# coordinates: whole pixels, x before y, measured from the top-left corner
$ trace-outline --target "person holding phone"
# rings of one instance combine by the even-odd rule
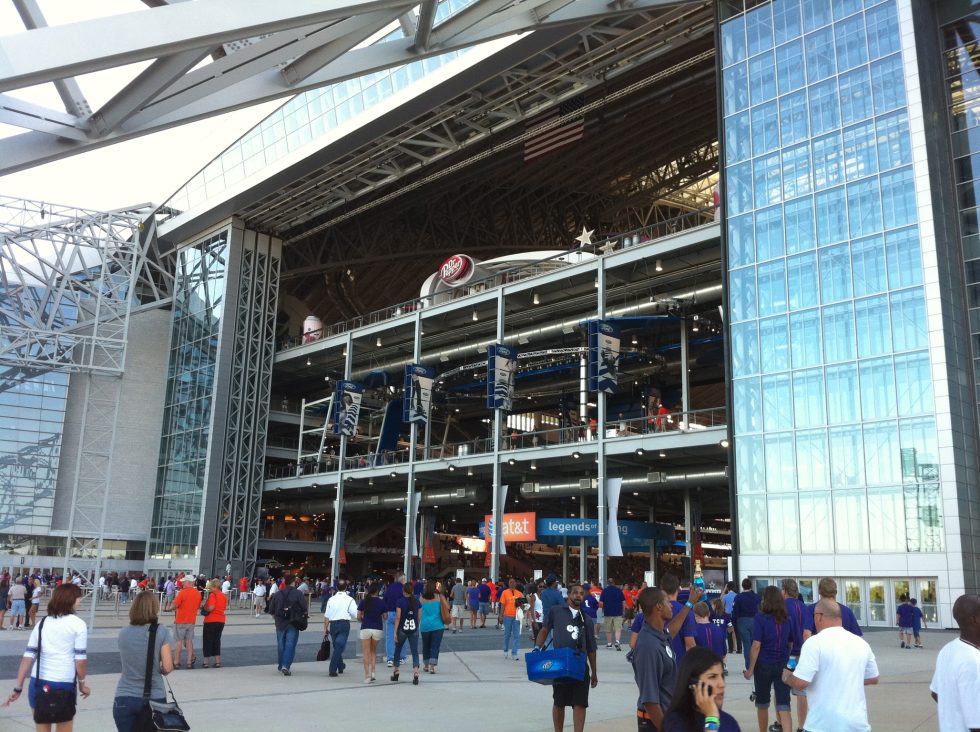
[[[705,729],[714,732],[740,732],[740,727],[733,717],[722,710],[726,688],[722,658],[708,648],[696,647],[686,653],[677,671],[677,682],[662,727],[663,732],[700,732]]]

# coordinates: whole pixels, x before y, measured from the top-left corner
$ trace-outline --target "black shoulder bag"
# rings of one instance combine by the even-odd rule
[[[188,732],[190,729],[177,702],[168,681],[164,679],[173,702],[158,703],[150,699],[152,680],[152,674],[155,657],[155,641],[158,627],[158,623],[152,623],[150,627],[146,658],[146,665],[143,694],[142,698],[144,703],[133,727],[134,732],[155,732],[159,731],[176,732]]]
[[[67,722],[73,720],[76,712],[76,689],[56,689],[41,683],[40,673],[42,646],[41,639],[45,617],[40,622],[38,629],[38,643],[35,672],[36,688],[36,697],[33,717],[36,724],[51,724]]]

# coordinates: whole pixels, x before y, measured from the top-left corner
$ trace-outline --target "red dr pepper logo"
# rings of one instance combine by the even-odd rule
[[[465,255],[454,255],[446,259],[441,266],[439,272],[440,279],[447,284],[451,284],[457,282],[465,277],[470,271],[472,267],[472,262],[471,258]]]

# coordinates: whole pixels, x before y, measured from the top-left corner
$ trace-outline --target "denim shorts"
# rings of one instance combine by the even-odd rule
[[[12,616],[19,616],[26,615],[25,602],[24,600],[18,600],[11,600],[11,608],[10,612]]]
[[[490,612],[490,603],[486,602],[479,602],[479,613],[485,615]]]
[[[756,696],[755,707],[760,708],[769,708],[771,696],[771,689],[775,689],[776,705],[777,711],[791,711],[790,687],[782,681],[783,664],[765,664],[757,663],[754,672],[754,685]]]

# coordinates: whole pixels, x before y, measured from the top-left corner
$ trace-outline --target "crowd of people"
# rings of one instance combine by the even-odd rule
[[[743,676],[752,681],[759,732],[870,730],[864,687],[879,682],[877,662],[851,610],[837,600],[837,584],[831,577],[819,580],[817,602],[805,605],[793,578],[765,587],[759,595],[747,579],[738,593],[730,583],[721,596],[708,602],[698,586],[683,591],[676,575],[665,574],[658,586],[589,582],[562,584],[555,575],[532,581],[408,580],[401,574],[389,582],[310,581],[299,576],[238,582],[237,590],[254,598],[256,612],[272,614],[277,634],[277,671],[290,677],[299,633],[307,627],[312,596],[319,596],[330,646],[327,677],[341,676],[346,668],[344,655],[353,623],[358,622],[365,684],[377,683],[377,665],[388,664],[392,684],[400,681],[401,668],[411,654],[413,684],[438,671],[443,634],[487,629],[487,618],[496,615],[504,660],[518,660],[522,636],[528,631],[532,653],[546,647],[579,649],[588,658],[584,679],[553,684],[552,720],[560,732],[569,706],[576,732],[584,729],[589,693],[599,684],[598,648],[622,652],[622,631],[631,628],[626,658],[632,665],[637,691],[636,715],[638,732],[679,732],[689,730],[740,730],[734,718],[724,711],[728,653],[743,653]],[[203,668],[221,668],[221,640],[233,589],[231,578],[178,575],[140,587],[140,580],[129,608],[129,622],[117,636],[122,668],[112,710],[118,731],[134,730],[147,698],[163,702],[166,674],[197,664],[193,638],[198,617],[203,617]],[[79,581],[56,584],[43,619],[34,622],[13,690],[3,705],[17,702],[26,687],[39,729],[50,729],[41,719],[70,726],[78,693],[87,697],[87,625],[76,615],[82,593]],[[952,607],[961,635],[942,650],[930,688],[938,706],[941,730],[977,728],[975,699],[980,691],[980,596],[964,595]],[[911,598],[903,598],[896,617],[902,648],[922,647],[917,629],[924,622]],[[5,593],[0,608],[26,602],[27,597],[11,597],[10,587],[29,588],[32,578],[0,577]],[[163,624],[159,595],[174,611],[173,627]],[[14,625],[26,623],[31,614],[19,605],[11,614]],[[791,700],[797,699],[795,727]],[[772,705],[777,718],[769,725]]]

